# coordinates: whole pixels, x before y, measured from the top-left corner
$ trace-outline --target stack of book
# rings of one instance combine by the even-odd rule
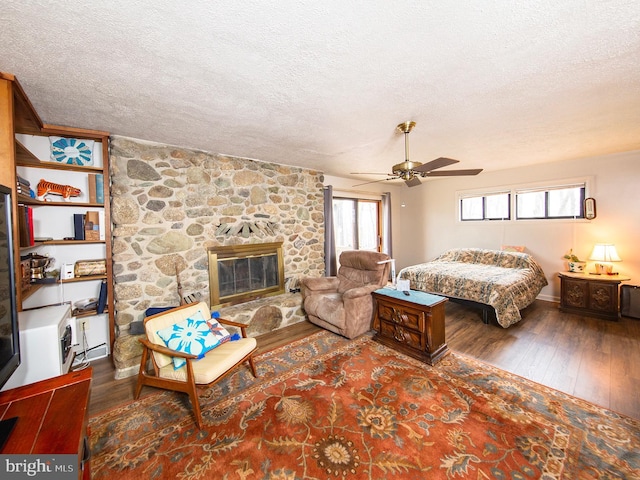
[[[31,195],[30,182],[22,176],[18,175],[15,177],[17,178],[16,185],[16,191],[18,195],[23,195],[29,197],[33,196]]]

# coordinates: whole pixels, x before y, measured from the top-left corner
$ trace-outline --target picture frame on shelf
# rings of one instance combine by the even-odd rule
[[[50,161],[68,165],[89,166],[93,166],[93,150],[95,141],[82,139],[53,136],[49,136],[51,153],[50,156]]]

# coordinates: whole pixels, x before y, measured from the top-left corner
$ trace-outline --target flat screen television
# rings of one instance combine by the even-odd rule
[[[17,305],[17,295],[15,274],[13,229],[12,216],[12,192],[10,188],[0,184],[0,388],[4,385],[19,365],[20,361],[19,332]],[[13,418],[0,421],[0,448],[10,433],[17,419]]]

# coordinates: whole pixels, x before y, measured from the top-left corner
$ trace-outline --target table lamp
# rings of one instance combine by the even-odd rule
[[[618,255],[614,244],[595,244],[595,245],[589,259],[597,262],[595,266],[597,274],[613,274],[613,266],[610,262],[618,262],[622,260]]]

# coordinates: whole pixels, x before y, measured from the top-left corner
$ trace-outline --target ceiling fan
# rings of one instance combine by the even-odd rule
[[[470,169],[448,170],[437,171],[435,170],[460,162],[457,160],[441,157],[426,163],[416,162],[409,160],[409,144],[408,135],[412,130],[416,123],[412,121],[408,121],[398,125],[396,129],[404,133],[405,139],[405,161],[393,166],[391,174],[373,173],[351,173],[355,175],[360,174],[387,175],[388,178],[363,183],[353,186],[357,186],[384,181],[402,179],[410,187],[416,186],[421,184],[420,177],[464,176],[477,175],[484,169]]]

